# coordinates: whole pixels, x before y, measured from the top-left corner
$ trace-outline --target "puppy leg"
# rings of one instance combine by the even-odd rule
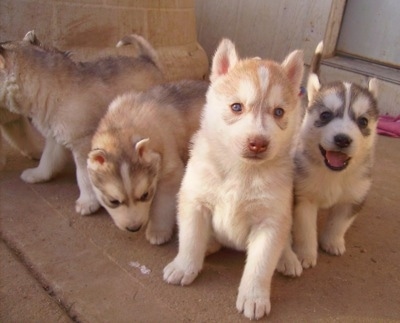
[[[328,217],[325,227],[320,237],[320,245],[323,250],[330,254],[335,255],[341,255],[346,251],[344,237],[346,232],[353,222],[356,216],[352,214],[352,204],[340,204],[342,205],[337,205],[331,208]]]
[[[178,219],[179,227],[179,251],[175,259],[164,268],[163,275],[164,281],[173,284],[188,285],[195,279],[202,268],[207,246],[209,236],[211,229],[211,212],[193,199],[189,201],[185,200],[180,202]]]
[[[3,147],[3,139],[1,129],[0,130],[0,169],[1,171],[4,167],[6,163],[6,158]]]
[[[25,182],[32,183],[44,182],[49,180],[63,169],[69,156],[69,152],[66,148],[59,144],[51,137],[47,137],[43,153],[38,166],[39,167],[28,169],[22,172],[21,177]]]
[[[286,244],[279,261],[277,267],[277,271],[283,274],[284,275],[293,277],[297,277],[301,276],[303,270],[302,266],[297,257],[297,256],[292,249],[291,244],[292,246],[292,237],[290,236],[287,240]]]
[[[34,131],[33,126],[29,122],[27,118],[20,116],[20,118],[7,123],[2,126],[2,131],[4,136],[7,141],[23,155],[29,158],[34,159],[40,159],[41,151],[42,150],[38,141],[40,137],[38,133]]]
[[[297,202],[294,209],[293,228],[293,249],[302,265],[302,267],[306,269],[315,266],[317,261],[318,248],[317,227],[317,220],[318,206],[304,199]]]
[[[150,243],[159,245],[168,241],[169,241],[172,236],[176,221],[176,209],[177,194],[179,190],[184,173],[185,166],[178,158],[175,162],[176,166],[171,172],[170,178],[160,180],[157,186],[156,194],[152,202],[150,213],[150,219],[146,231],[146,238]]]
[[[270,296],[271,280],[284,246],[284,242],[286,237],[285,233],[285,229],[279,228],[278,224],[268,224],[268,226],[260,226],[252,230],[249,237],[247,251],[247,258],[246,263],[240,284],[236,305],[238,311],[243,313],[248,319],[258,319],[269,313],[271,309]]]
[[[84,215],[90,214],[94,212],[99,209],[100,205],[97,199],[90,181],[89,176],[87,169],[87,157],[88,151],[86,154],[75,151],[73,151],[73,154],[76,166],[76,172],[78,185],[80,192],[79,198],[77,199],[75,207],[77,213]]]

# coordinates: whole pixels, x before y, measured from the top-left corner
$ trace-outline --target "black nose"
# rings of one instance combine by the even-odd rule
[[[352,142],[352,139],[348,136],[344,134],[339,134],[334,137],[334,141],[337,146],[341,148],[345,148],[349,146]]]
[[[139,226],[126,227],[126,230],[132,232],[136,232],[140,230],[141,229],[141,225],[137,225]]]

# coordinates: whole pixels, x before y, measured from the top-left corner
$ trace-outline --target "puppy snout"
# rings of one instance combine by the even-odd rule
[[[132,232],[136,232],[140,230],[142,226],[143,225],[136,225],[134,226],[126,227],[126,230]]]
[[[268,142],[264,137],[260,136],[255,136],[257,137],[253,137],[248,140],[248,146],[249,150],[255,153],[261,153],[267,150],[268,144]]]
[[[352,142],[352,139],[348,136],[344,134],[338,134],[334,137],[334,141],[337,146],[341,148],[345,148],[349,146]]]

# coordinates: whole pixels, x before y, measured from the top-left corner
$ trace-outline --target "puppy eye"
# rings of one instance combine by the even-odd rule
[[[278,107],[279,108],[275,108],[273,111],[274,116],[278,118],[284,117],[283,116],[285,112],[282,108]]]
[[[149,194],[147,191],[146,193],[145,193],[141,196],[139,200],[142,202],[144,202],[148,200]]]
[[[333,117],[333,116],[332,112],[328,111],[325,111],[320,114],[320,120],[322,121],[326,121],[324,122],[330,121]]]
[[[242,112],[242,104],[240,103],[235,103],[231,105],[231,109],[232,111],[237,113]]]
[[[111,200],[109,201],[112,207],[117,207],[121,205],[121,202],[118,200]]]
[[[368,119],[364,117],[361,117],[357,119],[357,123],[360,128],[363,129],[367,127],[368,125]]]

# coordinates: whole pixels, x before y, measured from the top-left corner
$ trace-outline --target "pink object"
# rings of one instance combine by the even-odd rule
[[[400,115],[399,115],[395,117],[389,116],[380,116],[378,120],[377,133],[383,135],[399,138],[400,138]]]

